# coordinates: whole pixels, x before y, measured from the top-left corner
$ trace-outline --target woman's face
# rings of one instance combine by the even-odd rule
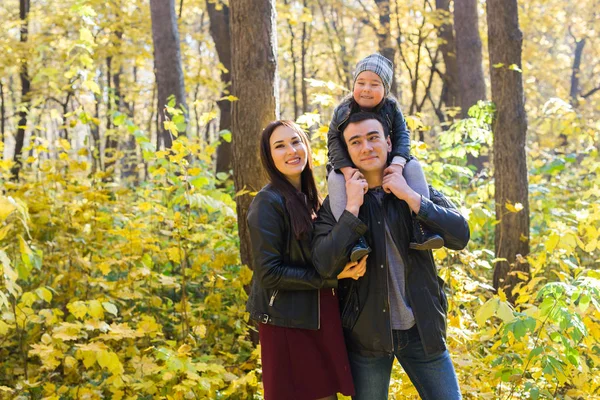
[[[270,138],[270,144],[271,156],[276,168],[289,180],[294,180],[299,178],[307,163],[307,149],[300,137],[294,130],[286,126],[280,126],[275,129]]]

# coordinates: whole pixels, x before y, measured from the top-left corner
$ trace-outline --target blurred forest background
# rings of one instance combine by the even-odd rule
[[[353,66],[362,57],[377,51],[395,61],[394,94],[399,100],[413,135],[413,153],[423,162],[429,182],[452,198],[469,221],[473,239],[466,250],[434,252],[449,294],[448,341],[465,399],[600,399],[600,156],[600,3],[596,0],[403,0],[3,0],[0,6],[0,253],[0,399],[261,399],[260,352],[253,340],[255,330],[244,310],[251,270],[245,216],[253,194],[265,184],[258,157],[258,135],[267,122],[280,117],[295,120],[311,134],[320,188],[325,195],[326,132],[333,108],[351,88]],[[395,366],[390,398],[419,398],[405,374]]]

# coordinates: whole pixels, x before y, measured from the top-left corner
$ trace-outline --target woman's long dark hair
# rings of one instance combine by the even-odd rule
[[[286,120],[278,120],[269,123],[262,133],[260,144],[260,154],[262,165],[267,173],[273,187],[281,193],[285,199],[287,209],[290,217],[292,229],[296,239],[306,238],[312,230],[312,217],[319,210],[321,203],[321,199],[317,190],[313,174],[312,154],[309,140],[305,132],[297,125],[294,122]],[[300,139],[306,147],[307,164],[301,174],[301,191],[299,192],[275,166],[271,153],[270,138],[274,131],[280,126],[284,126],[293,130],[299,135]]]

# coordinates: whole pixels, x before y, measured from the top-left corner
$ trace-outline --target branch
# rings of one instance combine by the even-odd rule
[[[364,11],[367,16],[367,17],[362,19],[363,22],[370,27],[375,30],[375,33],[377,33],[378,29],[377,25],[372,21],[370,17],[373,12],[369,10],[368,9],[361,0],[358,0],[359,5],[360,4]]]
[[[600,86],[597,87],[582,95],[583,98],[586,98],[592,95],[598,91],[600,91]]]

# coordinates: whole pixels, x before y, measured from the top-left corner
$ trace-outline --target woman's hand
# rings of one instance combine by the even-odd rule
[[[361,277],[366,273],[366,263],[368,255],[366,255],[357,262],[348,262],[341,273],[337,277],[338,281],[340,279],[351,278],[357,280]]]

